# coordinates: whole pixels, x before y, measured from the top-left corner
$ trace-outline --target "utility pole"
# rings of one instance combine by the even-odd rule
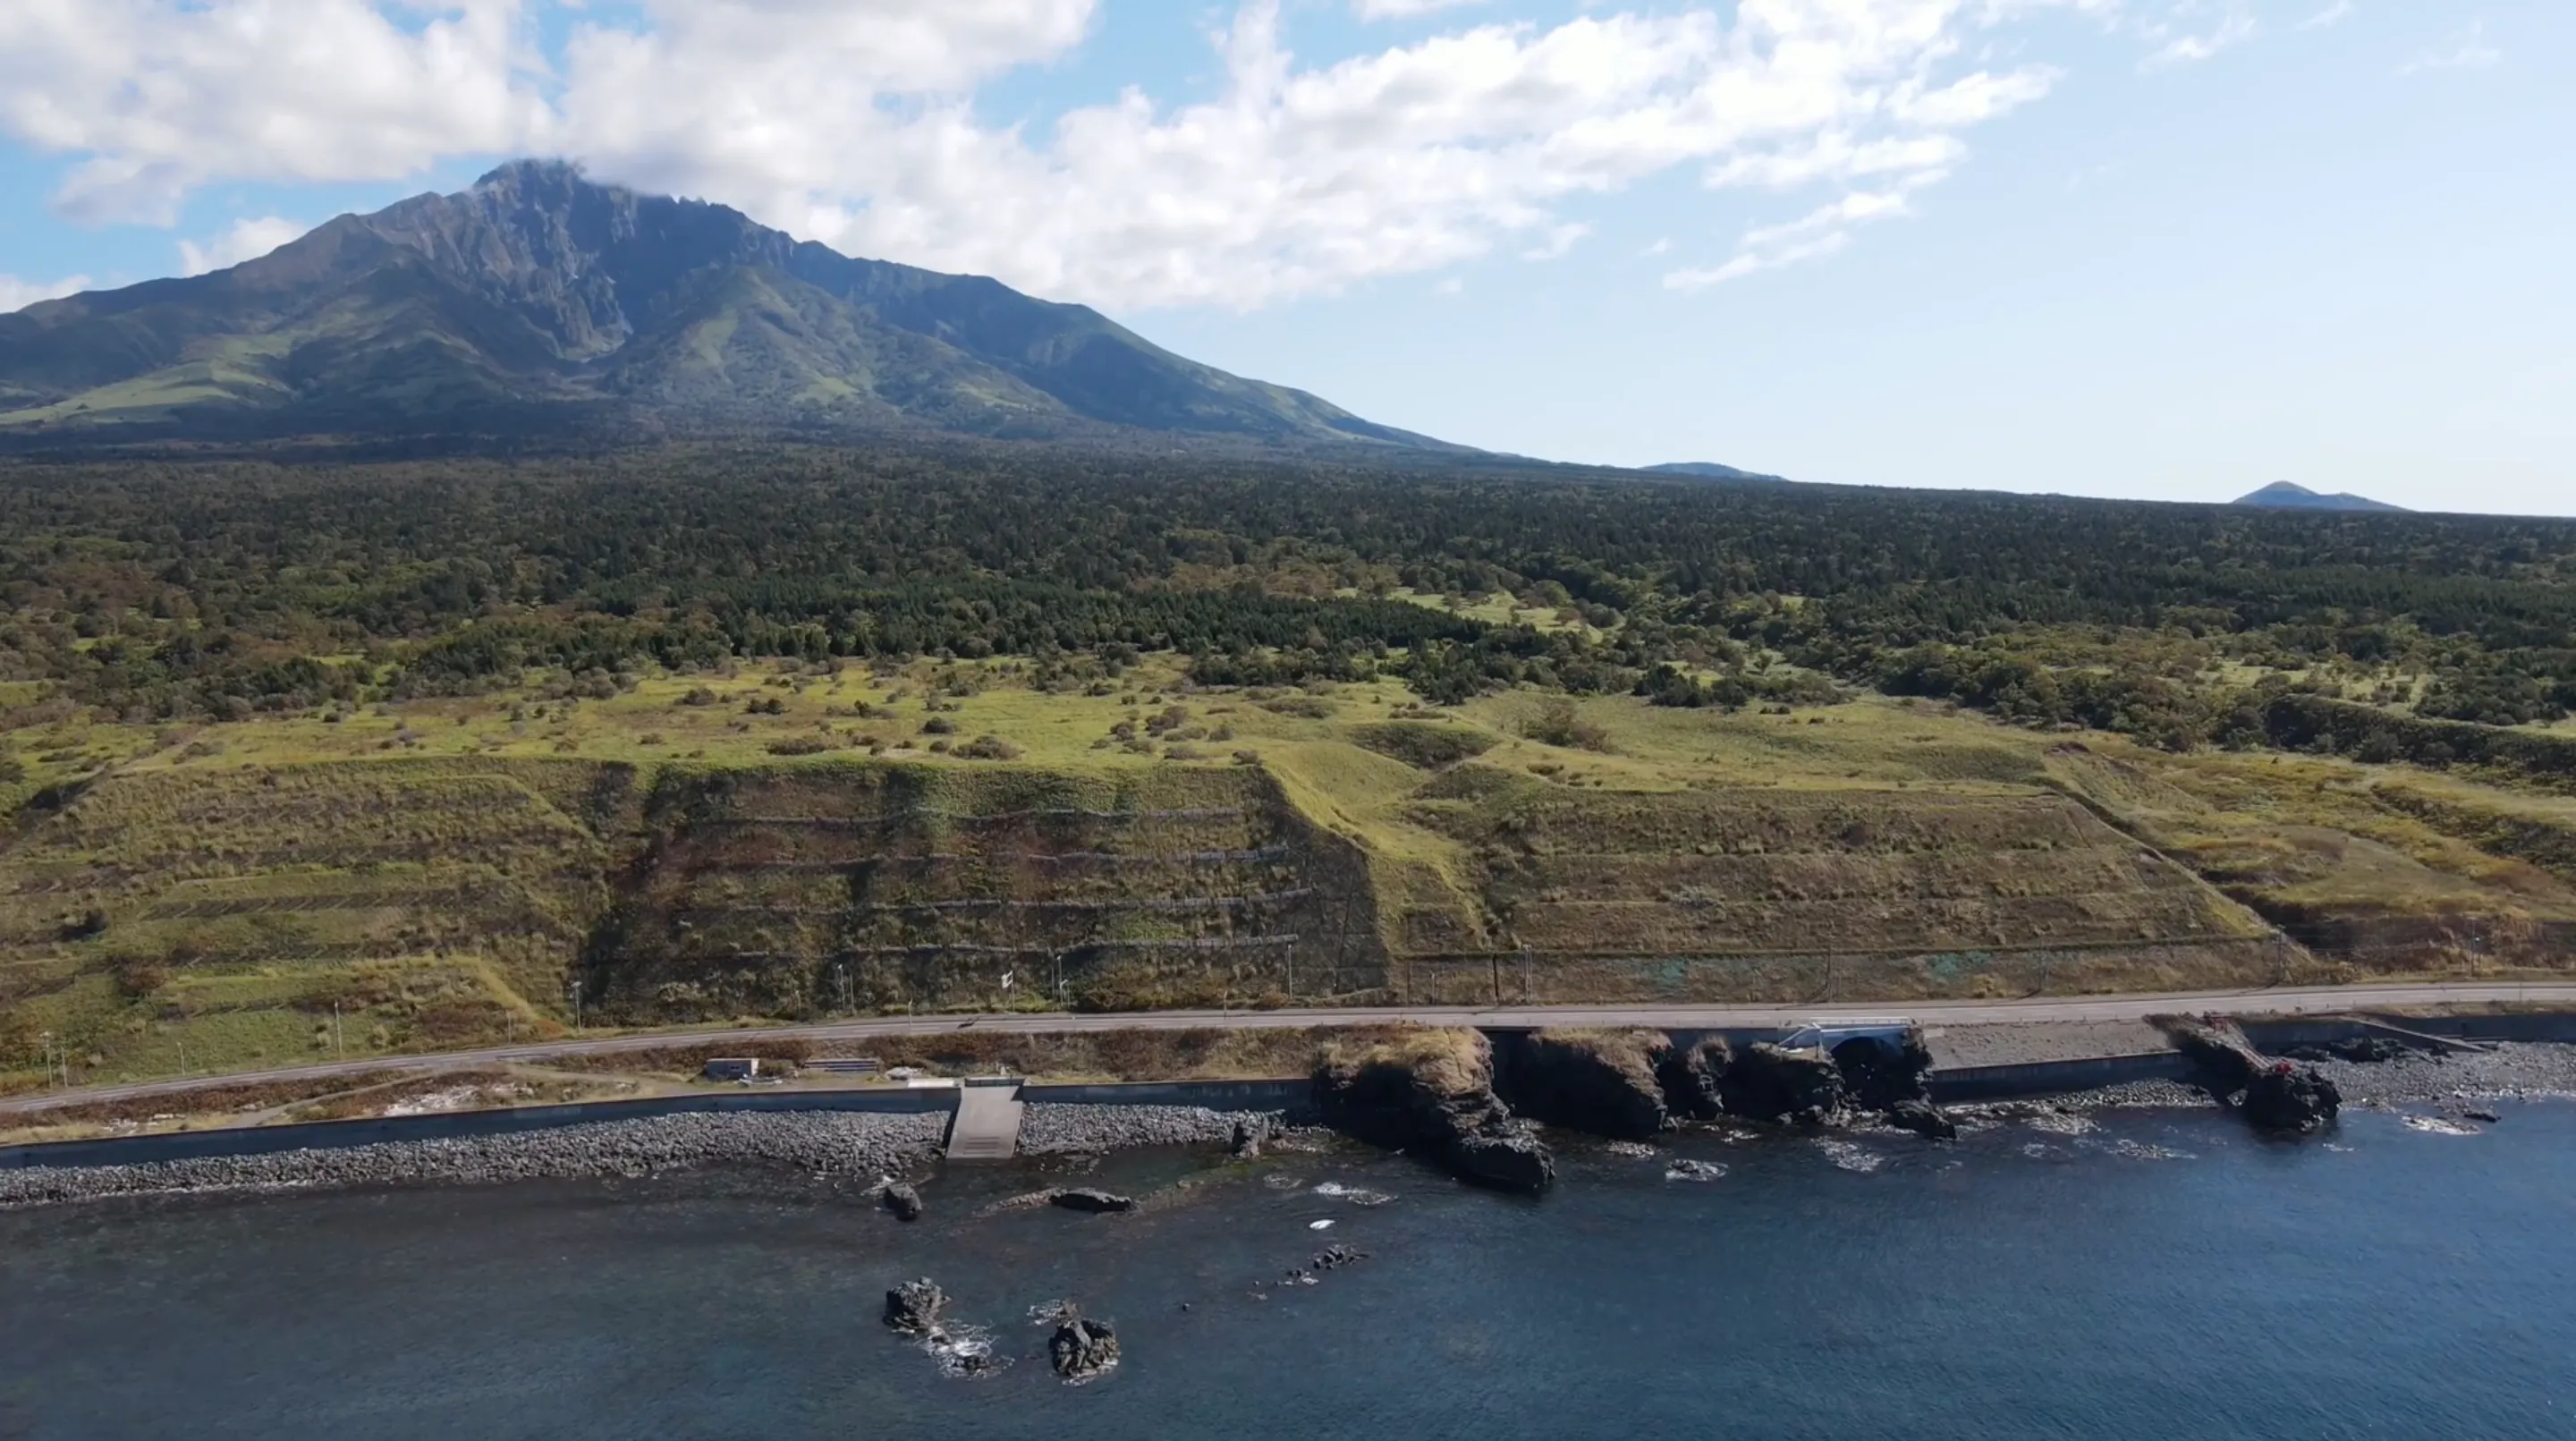
[[[53,1033],[48,1030],[40,1032],[40,1068],[48,1086],[52,1086],[54,1075],[53,1052]]]
[[[332,1006],[335,1049],[337,1059],[345,1061],[345,1033],[342,1019],[340,1003],[335,999]]]
[[[569,991],[574,1017],[574,1029],[577,1033],[582,1029],[581,1010],[581,980],[576,976],[570,983]]]

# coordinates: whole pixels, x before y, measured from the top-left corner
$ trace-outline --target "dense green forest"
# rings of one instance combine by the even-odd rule
[[[2505,725],[2556,721],[2576,708],[2576,521],[2286,512],[1977,494],[1612,478],[1546,467],[1391,471],[1181,455],[943,446],[884,450],[692,447],[543,460],[446,459],[366,464],[130,461],[14,465],[0,470],[0,680],[22,682],[10,713],[81,704],[131,722],[225,716],[520,686],[540,667],[565,686],[613,686],[649,667],[700,668],[735,657],[1031,656],[1041,684],[1090,684],[1144,650],[1182,651],[1206,683],[1274,683],[1395,672],[1435,703],[1514,683],[1721,707],[1806,698],[1834,682],[1963,701],[2019,723],[2102,726],[2175,747],[2253,742],[2266,692],[2308,689],[2432,718]],[[1474,612],[1497,594],[1554,618],[1500,625]]]

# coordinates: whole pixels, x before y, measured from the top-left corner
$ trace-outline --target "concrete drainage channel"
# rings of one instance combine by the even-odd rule
[[[1007,1160],[1015,1154],[1026,1106],[1020,1096],[1021,1084],[1014,1078],[968,1078],[957,1090],[958,1100],[947,1137],[946,1156],[951,1160]]]

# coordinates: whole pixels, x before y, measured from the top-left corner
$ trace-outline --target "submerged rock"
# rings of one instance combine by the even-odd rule
[[[1057,1376],[1073,1381],[1088,1381],[1108,1371],[1119,1363],[1120,1347],[1111,1323],[1083,1317],[1068,1302],[1049,1342],[1050,1361]]]
[[[1257,1124],[1254,1119],[1248,1117],[1237,1120],[1229,1147],[1230,1156],[1237,1159],[1254,1159],[1260,1156],[1268,1128],[1266,1123]]]
[[[1665,1173],[1667,1181],[1709,1181],[1722,1178],[1728,1174],[1728,1168],[1721,1164],[1686,1158],[1677,1158],[1670,1162]]]
[[[938,1334],[942,1315],[948,1302],[945,1293],[927,1277],[901,1284],[886,1293],[884,1321],[889,1328],[905,1334],[929,1336]]]
[[[884,1208],[896,1216],[899,1221],[910,1222],[919,1219],[926,1209],[918,1190],[908,1183],[896,1182],[885,1186],[881,1198]]]
[[[1885,1117],[1890,1124],[1928,1139],[1953,1140],[1958,1136],[1957,1126],[1941,1109],[1925,1100],[1903,1099],[1886,1108]]]
[[[1060,1208],[1088,1213],[1127,1212],[1136,1210],[1134,1198],[1089,1188],[1054,1189],[1046,1194],[1049,1203]]]

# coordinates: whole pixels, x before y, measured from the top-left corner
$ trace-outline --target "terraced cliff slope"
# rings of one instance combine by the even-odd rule
[[[2033,735],[1934,707],[1870,701],[1734,716],[1510,693],[1431,713],[1394,682],[1189,692],[1149,666],[1124,695],[1015,687],[996,662],[987,676],[740,674],[662,677],[595,699],[421,698],[335,718],[269,717],[171,731],[67,718],[13,731],[15,828],[0,851],[0,1075],[30,1085],[49,1062],[99,1080],[508,1041],[567,1028],[930,1009],[1634,1000],[1807,1003],[2217,987],[2380,977],[2564,973],[2576,931],[2575,804],[2427,771],[2314,756],[2152,753],[2108,738]]]

